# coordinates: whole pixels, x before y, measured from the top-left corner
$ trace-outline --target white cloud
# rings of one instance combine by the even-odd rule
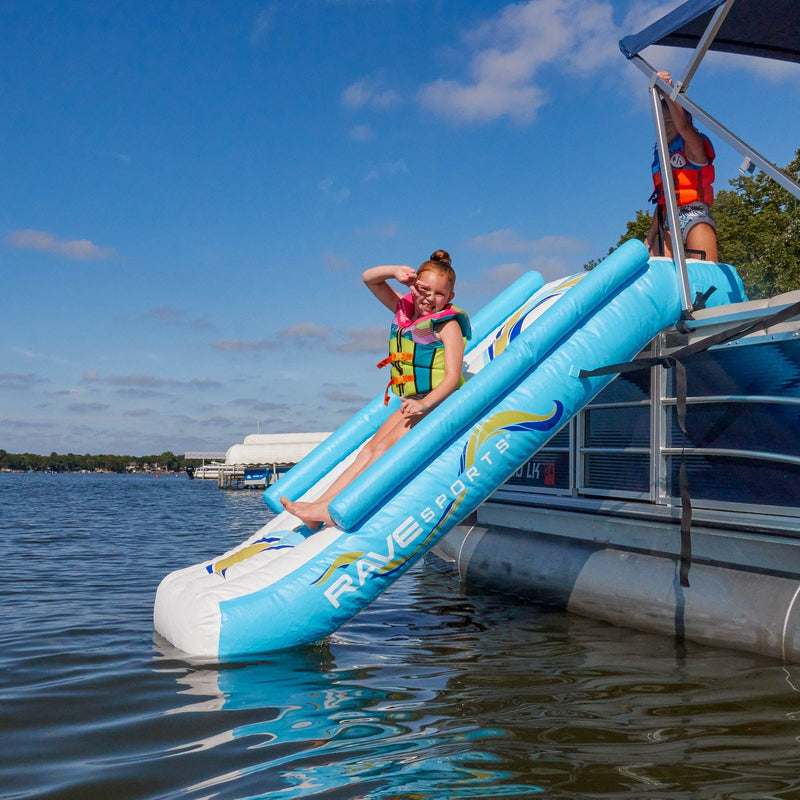
[[[497,287],[503,287],[508,286],[524,274],[529,268],[517,262],[505,263],[484,271],[482,274],[490,283]]]
[[[337,255],[330,251],[326,251],[324,255],[324,259],[325,271],[333,273],[341,273],[348,272],[351,267],[349,260],[343,257]]]
[[[583,272],[583,264],[573,260],[569,261],[555,256],[537,256],[531,262],[528,268],[539,272],[547,282],[571,275],[577,274]]]
[[[656,4],[649,0],[638,0],[629,9],[623,26],[627,34],[637,33],[656,21],[675,8],[675,3],[668,0],[665,2]]]
[[[364,183],[384,177],[391,177],[397,175],[408,173],[408,166],[404,160],[397,160],[399,161],[385,163],[369,170],[364,179]]]
[[[375,344],[380,331],[381,346],[377,350],[385,349],[386,327],[364,329],[349,329],[338,336],[333,328],[310,322],[300,322],[291,325],[277,332],[274,339],[249,342],[240,340],[223,340],[212,342],[213,349],[225,352],[247,352],[283,349],[289,347],[305,349],[327,342],[337,341],[337,350],[344,352],[376,352]],[[127,385],[156,388],[166,382],[144,376],[128,376]],[[122,379],[116,378],[114,382],[119,386]]]
[[[26,358],[33,359],[42,359],[57,364],[69,364],[68,360],[50,354],[37,352],[14,345],[10,345],[9,349]]]
[[[92,414],[103,411],[104,411],[112,407],[108,404],[99,402],[89,402],[85,403],[74,403],[69,405],[68,409],[76,413],[85,414]]]
[[[495,16],[462,37],[470,53],[470,80],[436,80],[420,89],[419,100],[422,105],[453,122],[482,122],[507,116],[519,124],[528,124],[534,120],[538,109],[548,100],[548,91],[540,84],[539,71],[546,66],[553,66],[567,73],[591,77],[608,64],[615,64],[620,61],[617,43],[621,33],[612,22],[612,3],[601,0],[529,0],[529,2],[508,5]]]
[[[533,270],[539,272],[543,278],[547,282],[572,274],[582,272],[582,263],[553,255],[534,255],[526,263],[512,262],[503,263],[483,270],[480,275],[480,282],[473,282],[464,287],[466,293],[496,293],[501,289],[509,285],[526,272]]]
[[[24,374],[7,372],[5,373],[0,373],[0,390],[25,390],[30,388],[34,385],[47,380],[33,373],[28,373]]]
[[[523,124],[532,122],[539,107],[546,102],[547,96],[545,92],[535,87],[520,87],[497,85],[480,81],[470,85],[462,85],[455,81],[439,80],[424,87],[420,92],[420,101],[423,106],[439,114],[452,122],[481,122],[493,120],[506,114],[515,122]]]
[[[108,258],[115,254],[115,250],[111,248],[100,247],[88,240],[69,240],[56,238],[52,233],[30,229],[24,229],[9,233],[5,238],[8,245],[20,249],[33,249],[67,257],[76,260],[100,260]]]
[[[27,358],[37,359],[43,356],[39,353],[23,348],[13,345],[10,349]]]
[[[296,339],[297,340],[326,339],[330,333],[330,328],[312,323],[296,323],[281,331],[277,334],[282,338]]]
[[[168,387],[199,388],[204,389],[222,387],[220,382],[208,379],[177,380],[160,378],[152,375],[140,374],[132,375],[112,375],[107,379],[110,385],[116,387],[153,390]]]
[[[199,317],[191,319],[187,317],[186,312],[175,308],[169,304],[165,304],[146,313],[144,318],[153,319],[166,325],[179,326],[185,326],[195,330],[215,330],[216,326],[204,317]]]
[[[515,253],[542,254],[569,251],[573,252],[585,249],[588,245],[587,241],[572,237],[553,235],[534,240],[525,239],[514,230],[509,228],[475,236],[467,243],[471,247],[501,253]]]
[[[363,405],[368,400],[363,395],[359,395],[351,392],[347,392],[333,389],[335,390],[326,391],[325,396],[328,401],[336,403],[353,404]]]
[[[323,195],[332,199],[337,202],[342,202],[350,196],[350,190],[346,187],[342,187],[340,188],[336,186],[334,178],[328,176],[319,182],[318,186]]]
[[[386,351],[388,346],[388,330],[386,326],[377,326],[372,328],[361,329],[351,328],[346,331],[347,338],[340,348],[343,352],[352,353],[380,353]]]
[[[371,79],[363,79],[353,83],[342,92],[341,99],[342,104],[350,108],[358,109],[368,106],[375,108],[387,108],[400,104],[401,98],[396,91],[382,88],[379,83]]]
[[[713,52],[708,54],[707,59],[708,65],[716,69],[723,70],[727,72],[736,70],[746,71],[763,79],[775,82],[787,80],[797,82],[799,76],[796,64],[788,62],[765,58],[755,58],[731,53]]]
[[[178,324],[183,321],[184,312],[177,310],[173,306],[166,304],[150,311],[147,316],[167,324]]]
[[[476,236],[468,242],[470,247],[496,253],[522,255],[521,261],[508,262],[489,268],[482,273],[483,280],[494,289],[508,285],[525,272],[529,270],[536,270],[548,281],[581,271],[582,265],[581,254],[586,252],[590,245],[588,241],[573,237],[553,235],[533,240],[523,238],[515,230],[507,228]]]
[[[364,236],[375,237],[383,239],[390,239],[396,236],[400,227],[398,222],[393,221],[382,223],[377,223],[369,226],[361,227],[354,229],[359,236]]]
[[[153,410],[149,408],[138,408],[121,412],[123,416],[140,417],[149,416],[153,414]]]
[[[502,229],[485,234],[481,234],[474,237],[468,242],[469,246],[475,248],[488,250],[494,252],[502,252],[506,253],[519,252],[528,252],[535,248],[537,242],[530,240],[525,240],[515,231],[511,229]]]
[[[251,44],[258,45],[264,42],[272,26],[275,15],[277,10],[275,4],[271,5],[261,10],[256,16],[251,35]]]
[[[353,127],[349,133],[350,138],[355,141],[367,141],[375,138],[375,133],[373,129],[370,125],[362,124]]]
[[[224,352],[244,352],[273,350],[278,347],[277,343],[268,340],[264,340],[249,342],[241,340],[219,340],[211,343],[212,349]]]

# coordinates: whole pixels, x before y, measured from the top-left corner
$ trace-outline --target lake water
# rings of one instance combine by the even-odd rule
[[[137,798],[326,798],[570,798],[749,799],[800,798],[800,670],[757,656],[686,644],[488,595],[465,594],[456,578],[420,563],[372,605],[322,645],[225,664],[191,661],[153,637],[152,606],[157,583],[169,571],[220,553],[243,540],[270,517],[259,491],[219,491],[214,483],[169,476],[1,474],[0,479],[0,538],[5,579],[0,651],[0,798],[80,798],[86,800]]]

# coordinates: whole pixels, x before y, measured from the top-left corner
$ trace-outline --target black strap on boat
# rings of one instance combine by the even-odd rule
[[[800,301],[787,307],[767,317],[740,324],[686,346],[666,356],[635,359],[629,362],[611,365],[593,370],[580,370],[578,374],[581,378],[623,373],[656,366],[675,369],[675,389],[677,422],[684,436],[684,443],[688,440],[686,425],[687,383],[684,361],[702,353],[710,348],[742,337],[751,333],[771,327],[800,314]],[[691,530],[692,517],[691,496],[683,446],[679,474],[679,488],[681,500],[681,542],[679,576],[681,587],[690,587],[688,576],[692,555]],[[704,304],[714,287],[700,297]]]
[[[682,457],[679,473],[679,484],[681,500],[681,521],[680,525],[681,539],[679,574],[680,585],[686,588],[690,587],[688,576],[691,565],[692,553],[691,527],[692,521],[692,514],[691,497],[685,460],[685,450]]]
[[[698,311],[706,308],[708,299],[718,287],[711,285],[704,293],[697,290],[692,308],[693,311]],[[705,254],[703,250],[704,257],[703,260],[705,260]]]
[[[686,427],[686,410],[687,382],[685,365],[680,361],[676,360],[673,365],[675,372],[676,415],[678,424],[683,434],[684,440],[684,446],[681,452],[681,462],[679,472],[679,488],[681,500],[681,520],[680,524],[681,542],[679,574],[680,585],[686,588],[690,587],[688,576],[691,563],[692,552],[691,531],[692,514],[691,499],[686,462],[685,444],[688,440],[688,435]]]

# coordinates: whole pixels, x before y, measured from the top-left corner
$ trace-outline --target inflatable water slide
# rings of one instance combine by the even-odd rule
[[[519,468],[614,377],[609,375],[581,378],[579,372],[630,360],[664,328],[678,321],[681,311],[675,267],[670,259],[651,259],[641,242],[628,241],[591,271],[543,285],[541,275],[530,271],[473,316],[473,335],[464,357],[466,384],[438,406],[333,501],[328,509],[335,524],[313,533],[280,506],[279,496],[312,501],[327,488],[400,401],[395,396],[387,407],[379,396],[268,489],[263,497],[276,516],[240,546],[212,560],[167,574],[157,589],[154,614],[155,630],[185,653],[222,659],[289,648],[322,640],[365,607]],[[724,266],[699,261],[691,266],[691,287],[696,293],[731,283]]]

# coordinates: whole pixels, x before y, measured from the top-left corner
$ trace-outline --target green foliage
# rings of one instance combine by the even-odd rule
[[[766,175],[760,172],[753,176],[740,176],[728,182],[733,189],[718,191],[712,212],[716,223],[720,261],[734,265],[741,277],[750,299],[766,297],[800,288],[800,202]],[[645,239],[652,217],[647,211],[638,210],[635,219],[627,223],[626,230],[617,243],[617,247],[631,238]],[[800,148],[784,171],[797,181],[800,175]],[[597,265],[601,259],[593,259],[583,266],[588,270]]]
[[[729,182],[733,190],[718,192],[713,209],[721,260],[736,267],[751,299],[768,296],[800,288],[800,201],[761,172],[753,176],[740,176]],[[796,181],[800,172],[800,148],[784,171]]]
[[[100,471],[122,473],[132,468],[136,471],[143,471],[146,465],[151,469],[158,464],[158,469],[175,472],[182,472],[187,464],[196,462],[174,454],[170,450],[157,455],[135,457],[124,455],[101,454],[97,455],[78,455],[71,453],[63,455],[53,452],[48,456],[27,453],[19,454],[12,454],[0,449],[0,469],[30,471],[72,472],[81,471]]]

